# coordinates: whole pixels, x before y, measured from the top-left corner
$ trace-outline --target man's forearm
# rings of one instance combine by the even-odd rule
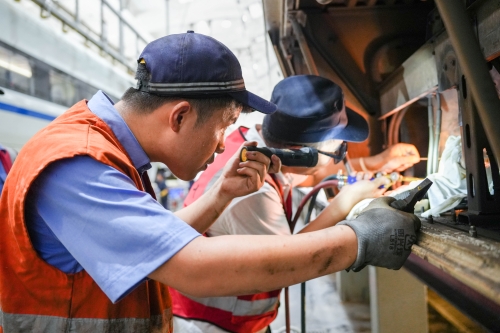
[[[355,204],[345,202],[350,199],[345,196],[336,195],[327,207],[318,215],[316,219],[307,224],[299,233],[303,233],[315,231],[324,229],[335,225],[339,222],[345,219],[349,212],[351,207]]]
[[[188,206],[176,212],[175,215],[183,220],[200,233],[204,233],[215,221],[229,204],[232,198],[230,197],[221,195],[219,189],[220,183],[216,182],[210,189],[195,201]]]
[[[199,297],[240,295],[256,293],[278,289],[347,268],[353,263],[357,255],[357,241],[355,233],[350,227],[337,226],[320,231],[290,236],[222,236],[210,238],[199,237],[190,243],[156,271],[148,277],[169,285],[184,293]]]
[[[355,171],[374,172],[375,172],[379,170],[379,169],[384,163],[383,157],[379,154],[376,155],[359,158],[351,158],[350,161],[351,166]]]

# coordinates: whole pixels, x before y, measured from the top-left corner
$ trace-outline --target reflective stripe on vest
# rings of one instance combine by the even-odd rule
[[[170,288],[170,292],[173,300],[173,314],[182,318],[202,320],[216,325],[231,332],[241,333],[256,332],[268,326],[275,319],[277,312],[280,290],[250,295],[234,297],[222,297],[200,298],[185,295],[175,290]],[[248,128],[240,127],[229,135],[225,141],[225,152],[217,156],[215,160],[203,173],[193,185],[184,203],[185,206],[189,205],[203,194],[220,174],[222,169],[243,143],[247,132]],[[272,177],[266,174],[266,182],[273,186],[283,202],[282,193]]]
[[[119,332],[123,331],[136,332],[172,332],[171,300],[166,286],[155,281],[151,280],[140,283],[117,303],[112,303],[88,273],[84,270],[74,274],[67,274],[42,260],[33,247],[25,223],[25,201],[31,185],[47,166],[56,161],[80,155],[85,155],[114,168],[130,178],[137,188],[143,192],[146,187],[151,195],[152,188],[147,176],[142,180],[126,152],[108,125],[89,110],[85,101],[81,101],[53,121],[33,137],[21,150],[7,178],[0,200],[0,308],[3,312],[1,316],[0,332],[59,332],[66,332],[71,329],[88,332]]]
[[[274,310],[279,299],[279,293],[274,297],[268,297],[255,300],[245,300],[238,297],[216,297],[200,298],[189,296],[189,298],[203,305],[220,309],[225,311],[232,312],[235,316],[258,315]]]
[[[37,332],[63,333],[80,332],[128,332],[132,333],[143,332],[150,332],[154,330],[153,328],[161,327],[162,322],[166,320],[170,315],[169,311],[163,315],[155,315],[147,319],[133,318],[123,318],[110,320],[106,319],[84,318],[71,318],[52,316],[21,314],[15,314],[5,313],[0,310],[0,327],[6,332],[26,333]]]

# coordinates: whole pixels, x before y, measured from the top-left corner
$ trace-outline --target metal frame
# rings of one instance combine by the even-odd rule
[[[437,0],[435,2],[445,26],[461,67],[469,84],[479,116],[492,149],[496,162],[500,157],[500,133],[498,130],[498,124],[500,124],[500,101],[493,85],[486,61],[478,43],[477,38],[470,24],[470,19],[462,2],[459,5],[456,0]]]
[[[146,44],[149,42],[122,16],[123,4],[122,0],[120,0],[120,9],[116,10],[107,0],[100,0],[101,30],[99,34],[81,21],[79,9],[79,0],[75,0],[75,9],[74,14],[70,12],[55,1],[49,0],[31,0],[41,8],[41,18],[47,18],[53,16],[62,22],[63,27],[69,27],[74,30],[96,46],[101,50],[123,65],[131,72],[135,72],[136,68],[135,63],[135,59],[132,61],[127,60],[124,55],[124,36],[123,27],[127,26],[136,37],[136,52],[140,53],[139,44],[139,40]],[[106,32],[106,23],[104,19],[104,13],[105,7],[109,8],[114,15],[116,15],[119,21],[119,44],[118,49],[113,48],[108,42]]]
[[[478,36],[470,24],[463,24],[472,21],[463,4],[458,4],[454,1],[446,0],[438,0],[436,4],[447,31],[447,39],[443,39],[435,49],[438,55],[438,63],[441,67],[443,80],[439,85],[442,90],[458,84],[461,112],[463,149],[467,174],[468,202],[468,211],[459,215],[459,221],[474,226],[480,226],[491,227],[499,224],[500,217],[500,181],[498,165],[498,160],[500,152],[500,134],[497,129],[500,119],[498,111],[500,107],[500,102],[491,77],[487,63],[478,42]],[[490,162],[494,193],[490,194],[483,149],[487,152]],[[451,66],[446,62],[446,58],[457,59],[459,66]]]
[[[497,331],[500,326],[500,306],[468,286],[456,279],[437,267],[420,258],[412,253],[404,265],[404,267],[408,270],[415,276],[430,288],[454,305],[461,311],[487,329],[493,331]]]

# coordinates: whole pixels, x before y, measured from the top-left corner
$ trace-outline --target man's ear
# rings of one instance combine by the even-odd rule
[[[169,118],[169,122],[171,129],[175,132],[179,132],[181,127],[186,123],[187,116],[194,114],[194,111],[191,104],[186,101],[180,101],[174,105],[170,114]]]

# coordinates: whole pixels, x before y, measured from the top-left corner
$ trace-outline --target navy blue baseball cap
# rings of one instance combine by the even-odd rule
[[[277,104],[277,111],[271,115],[265,115],[262,128],[275,138],[287,143],[315,143],[333,139],[354,142],[361,142],[367,139],[369,132],[368,124],[364,118],[355,112],[345,107],[344,96],[341,88],[333,82],[323,77],[310,75],[299,75],[286,78],[278,83],[273,90],[271,102]]]
[[[151,76],[150,81],[138,80],[137,90],[157,95],[195,97],[204,97],[228,95],[245,105],[266,114],[272,114],[276,109],[276,105],[246,90],[239,62],[234,54],[224,45],[215,39],[208,36],[189,31],[186,33],[169,35],[158,39],[148,44],[139,57],[138,63],[145,63],[147,69]]]

